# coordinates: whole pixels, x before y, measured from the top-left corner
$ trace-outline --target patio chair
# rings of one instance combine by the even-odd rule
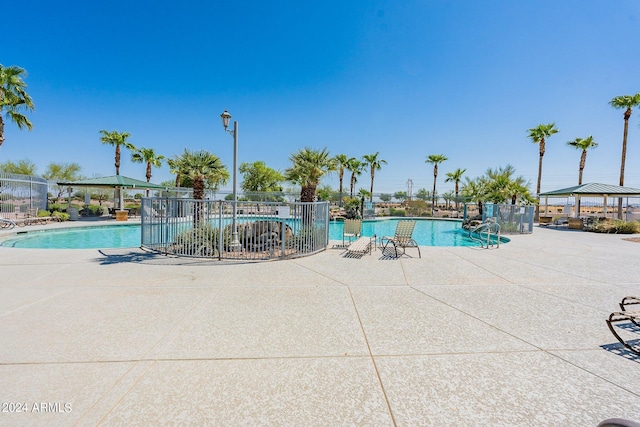
[[[348,258],[360,257],[367,253],[370,255],[372,254],[372,249],[374,245],[376,240],[375,236],[373,237],[361,237],[352,243],[346,248],[346,252],[344,256]]]
[[[362,221],[355,219],[347,219],[344,221],[343,232],[343,247],[349,246],[345,244],[345,238],[348,238],[350,245],[353,239],[358,239],[361,235],[361,231]]]
[[[628,340],[625,341],[616,331],[614,327],[614,323],[625,322],[631,322],[635,327],[640,328],[640,308],[635,311],[628,311],[627,308],[632,305],[640,305],[640,297],[626,296],[628,297],[623,298],[619,305],[620,305],[621,311],[611,313],[606,321],[609,328],[612,333],[621,344],[628,349],[637,354],[640,355],[640,345],[634,344]]]
[[[396,259],[406,253],[406,248],[413,247],[418,249],[419,256],[421,259],[421,255],[419,246],[412,236],[416,224],[416,220],[400,220],[397,224],[395,233],[393,237],[382,237],[381,242],[383,246],[382,251],[384,255],[389,245],[393,245]],[[402,249],[402,251],[399,255],[398,248]]]
[[[12,229],[18,224],[12,220],[7,219],[0,217],[0,228],[5,228]]]

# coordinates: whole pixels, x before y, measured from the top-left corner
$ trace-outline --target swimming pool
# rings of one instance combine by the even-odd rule
[[[22,232],[0,241],[0,246],[19,248],[59,249],[86,249],[139,247],[141,243],[141,225],[109,225],[107,226],[78,227]],[[468,233],[462,229],[460,221],[423,219],[417,221],[413,236],[420,246],[479,246],[478,243],[468,238]],[[362,225],[362,236],[393,236],[396,227],[397,219],[364,221]],[[329,240],[342,241],[343,222],[333,221],[329,225]],[[509,242],[507,238],[501,238],[501,242]]]

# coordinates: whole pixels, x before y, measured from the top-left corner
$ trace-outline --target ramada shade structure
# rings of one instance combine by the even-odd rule
[[[108,188],[118,188],[123,189],[127,188],[134,189],[164,189],[165,187],[155,184],[119,175],[113,175],[115,176],[101,177],[75,181],[60,181],[56,183],[61,186],[72,187],[85,187]],[[124,205],[123,196],[121,191],[119,197],[120,208]]]
[[[580,185],[541,193],[540,197],[545,199],[545,206],[548,206],[548,197],[574,197],[577,205],[581,197],[594,197],[603,198],[603,206],[606,210],[607,198],[613,197],[616,198],[640,197],[640,189],[636,188],[613,185],[598,183],[588,183]],[[579,217],[579,212],[576,211],[575,216]]]

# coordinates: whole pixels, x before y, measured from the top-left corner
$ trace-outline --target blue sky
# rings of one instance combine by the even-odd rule
[[[526,138],[528,128],[553,121],[561,131],[549,139],[544,160],[542,191],[576,185],[580,152],[565,145],[567,141],[592,135],[600,145],[588,155],[584,181],[618,184],[623,124],[622,112],[607,105],[613,96],[640,93],[640,36],[640,3],[635,0],[602,1],[598,0],[472,0],[274,2],[254,1],[73,1],[57,2],[23,0],[2,5],[4,42],[0,51],[0,64],[26,68],[28,89],[37,108],[30,116],[35,128],[28,133],[7,122],[0,161],[30,159],[42,174],[50,162],[78,162],[85,176],[114,174],[113,148],[99,143],[100,129],[130,132],[132,143],[170,157],[186,149],[208,149],[232,169],[233,139],[222,131],[219,115],[226,108],[239,123],[239,162],[262,160],[279,171],[289,166],[289,155],[303,147],[328,148],[332,155],[341,153],[357,157],[379,151],[388,164],[376,173],[374,192],[406,191],[406,180],[413,179],[413,189],[432,188],[432,167],[423,161],[430,154],[444,154],[450,159],[439,166],[438,192],[453,188],[444,182],[445,173],[462,167],[472,179],[488,169],[510,164],[535,187],[539,148]],[[631,116],[625,185],[640,187],[640,110]],[[122,174],[144,180],[145,165],[131,163],[125,155],[120,169]],[[172,179],[167,166],[153,170],[153,182]],[[367,173],[359,178],[358,188],[370,187]],[[322,182],[338,187],[337,174]]]

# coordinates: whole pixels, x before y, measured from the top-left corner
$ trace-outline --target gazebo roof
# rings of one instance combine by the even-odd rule
[[[163,189],[163,186],[119,175],[95,178],[76,181],[66,182],[61,181],[56,184],[63,186],[77,187],[79,186],[88,187],[106,187],[113,188],[117,187],[128,188],[153,189]]]
[[[561,189],[540,193],[540,196],[563,197],[579,196],[594,197],[612,196],[617,197],[640,197],[640,189],[636,188],[597,183],[587,183],[580,185]]]

